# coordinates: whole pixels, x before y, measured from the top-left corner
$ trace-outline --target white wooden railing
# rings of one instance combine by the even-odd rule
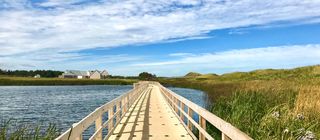
[[[95,126],[95,131],[93,135],[88,139],[91,140],[97,140],[108,139],[116,125],[117,125],[133,103],[139,98],[148,86],[148,82],[140,82],[134,84],[134,89],[131,90],[125,94],[95,109],[95,111],[94,111],[84,118],[79,122],[72,125],[73,126],[57,138],[55,139],[58,140],[82,140],[83,134],[84,131],[94,124]],[[108,119],[106,122],[102,122],[103,120],[103,116],[107,113],[108,115]],[[105,137],[102,136],[103,129],[107,129],[107,133]]]
[[[221,131],[221,136],[222,140],[253,140],[250,137],[238,129],[222,119],[203,108],[175,93],[158,83],[154,82],[153,84],[155,84],[159,86],[163,95],[180,120],[194,137],[198,138],[200,140],[214,140],[214,139],[207,131],[206,126],[207,128],[207,123],[209,123]],[[199,134],[199,136],[198,137],[194,136],[193,131],[194,127],[198,130]],[[195,112],[199,117],[197,122],[193,117]],[[185,119],[187,122],[187,124],[185,124]]]
[[[94,111],[84,118],[79,122],[72,125],[72,127],[62,134],[55,140],[82,140],[82,136],[84,131],[88,129],[91,125],[95,125],[95,131],[93,135],[88,140],[105,140],[109,138],[112,133],[114,129],[126,113],[136,100],[142,96],[144,92],[149,92],[146,90],[150,84],[154,85],[159,86],[162,94],[165,98],[167,102],[174,111],[176,115],[184,125],[194,139],[207,140],[213,140],[213,137],[208,133],[206,128],[208,123],[209,123],[221,131],[222,140],[253,140],[249,136],[244,133],[227,122],[218,117],[205,109],[186,99],[166,88],[157,82],[152,82],[142,81],[144,82],[135,83],[134,88],[125,94],[99,107]],[[199,136],[195,136],[193,129],[195,128],[199,131]],[[103,122],[103,116],[108,113],[108,117],[107,121]],[[199,117],[197,121],[193,117],[195,112]],[[103,129],[107,130],[107,134],[103,137]],[[185,124],[184,122],[188,122]]]

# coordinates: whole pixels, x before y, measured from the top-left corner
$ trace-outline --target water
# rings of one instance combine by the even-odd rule
[[[93,111],[98,107],[125,93],[130,90],[132,86],[102,85],[91,85],[87,86],[0,86],[0,120],[4,120],[13,119],[23,124],[40,124],[47,125],[50,123],[56,124],[61,131],[67,130],[74,123],[79,121]],[[203,107],[206,107],[206,94],[197,90],[181,88],[168,88],[173,91]]]
[[[185,98],[200,106],[204,108],[208,108],[210,104],[209,103],[207,94],[201,91],[192,89],[182,88],[169,87],[169,89]]]

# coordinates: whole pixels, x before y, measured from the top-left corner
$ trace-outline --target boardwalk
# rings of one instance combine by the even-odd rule
[[[157,82],[153,82],[143,81],[144,82],[135,83],[133,89],[121,96],[101,106],[80,121],[72,125],[72,127],[55,139],[58,140],[80,140],[84,139],[83,134],[90,126],[95,126],[95,131],[92,135],[90,134],[89,140],[171,140],[213,140],[213,135],[208,133],[207,126],[211,126],[214,127],[221,132],[220,136],[222,140],[253,140],[251,138],[227,122],[226,122],[205,109],[182,97],[166,88]]]
[[[120,123],[115,129],[113,133],[109,139],[112,140],[128,140],[135,139],[139,140],[141,139],[148,140],[146,139],[155,140],[191,140],[192,138],[186,128],[182,124],[179,119],[175,116],[174,112],[169,106],[165,99],[162,95],[158,86],[150,86],[138,99],[129,110],[124,117],[120,122]]]

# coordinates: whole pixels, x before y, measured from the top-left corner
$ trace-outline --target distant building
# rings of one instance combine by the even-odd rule
[[[101,72],[97,70],[91,71],[86,71],[72,70],[68,70],[66,71],[60,76],[58,77],[62,78],[66,78],[83,79],[103,79],[105,78],[110,74],[105,70]]]
[[[106,79],[109,75],[109,73],[105,70],[104,70],[99,74],[101,74],[101,78],[104,79]]]
[[[97,70],[93,71],[91,71],[90,74],[90,79],[101,79],[101,73]]]
[[[64,72],[61,76],[61,78],[70,78],[81,79],[85,79],[90,77],[90,73],[86,71],[72,70],[68,70]]]
[[[36,78],[40,78],[42,77],[38,74],[37,74],[33,77]]]

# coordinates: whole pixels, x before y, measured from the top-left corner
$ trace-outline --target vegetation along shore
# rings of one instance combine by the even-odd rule
[[[122,79],[117,78],[103,79],[97,79],[99,80],[91,79],[71,79],[51,78],[42,78],[22,77],[2,76],[0,74],[0,85],[131,85],[139,80],[135,79]]]
[[[248,134],[255,139],[259,139],[263,140],[270,139],[280,139],[284,140],[288,139],[311,140],[320,138],[320,66],[309,66],[286,70],[276,70],[270,69],[247,72],[238,72],[220,75],[212,74],[208,74],[188,73],[185,77],[177,78],[162,78],[158,80],[163,84],[180,87],[191,88],[202,90],[208,93],[211,98],[214,98],[214,102],[210,108],[212,112]],[[209,125],[207,129],[211,130],[212,134],[219,134]]]

